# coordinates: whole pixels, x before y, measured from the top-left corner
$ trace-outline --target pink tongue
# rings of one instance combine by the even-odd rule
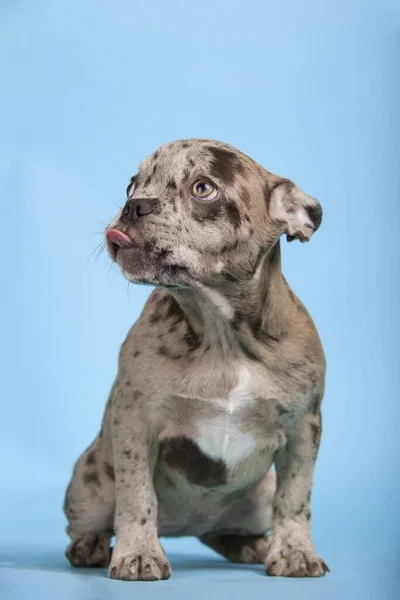
[[[116,229],[111,229],[106,232],[106,235],[107,239],[115,244],[120,247],[124,247],[131,246],[133,243],[130,237],[124,233]]]

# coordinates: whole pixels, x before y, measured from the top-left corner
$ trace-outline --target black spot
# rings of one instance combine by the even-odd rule
[[[277,404],[277,410],[279,415],[281,415],[289,413],[289,409],[283,405],[281,404]]]
[[[147,515],[150,516],[151,514],[151,509],[149,506],[147,509]]]
[[[169,179],[166,185],[167,189],[171,190],[175,190],[177,189],[177,185],[174,179]]]
[[[152,178],[152,174],[150,174],[146,179],[144,183],[144,186],[147,187],[150,183]]]
[[[225,463],[220,460],[214,460],[204,454],[196,444],[192,440],[183,437],[181,438],[173,438],[165,441],[162,445],[162,451],[164,459],[169,467],[183,474],[188,480],[191,483],[205,487],[214,487],[225,484],[227,480],[227,472]]]
[[[147,522],[148,521],[144,518],[142,518],[141,521],[141,525],[144,526]]]
[[[244,174],[244,167],[237,154],[232,151],[225,149],[211,146],[207,149],[212,156],[211,165],[211,170],[214,175],[227,185],[232,185],[234,182],[237,174]]]
[[[201,340],[200,336],[195,333],[195,332],[189,324],[187,324],[187,329],[188,329],[184,336],[184,340],[188,347],[189,352],[191,352],[199,348],[201,344]]]
[[[135,358],[139,356],[140,355],[140,351],[138,350],[136,350],[133,354],[133,355]]]
[[[137,175],[131,177],[130,182],[127,187],[126,190],[126,196],[128,199],[130,192],[131,188],[135,182],[137,178]]]
[[[157,261],[161,261],[166,259],[172,252],[171,250],[163,249],[159,249],[161,250],[156,250],[154,253],[154,260]]]
[[[313,224],[314,230],[315,231],[317,230],[321,223],[322,219],[322,209],[320,205],[315,206],[307,205],[309,206],[305,206],[305,208],[309,217]]]
[[[299,516],[300,515],[304,512],[305,508],[305,504],[303,503],[296,512],[295,515],[295,516]]]
[[[225,208],[228,219],[230,222],[234,227],[234,228],[238,228],[241,224],[241,216],[240,212],[235,203],[229,200],[226,205]]]
[[[320,410],[321,398],[319,393],[314,393],[311,397],[310,401],[309,406],[310,411],[314,414],[318,414],[319,410]]]
[[[126,449],[128,450],[124,450],[123,449],[122,454],[128,458],[131,458],[132,450],[130,449]]]
[[[126,386],[128,387],[131,386],[131,380],[127,380],[126,382]]]
[[[92,483],[97,486],[101,484],[100,483],[99,477],[97,472],[93,471],[88,471],[90,472],[85,472],[83,476],[84,483],[87,484]]]
[[[153,160],[156,160],[158,158],[159,154],[159,150],[157,150],[153,155]]]
[[[144,248],[145,252],[150,253],[154,250],[155,244],[154,240],[149,240],[144,243]]]
[[[168,268],[168,274],[173,278],[187,273],[188,269],[186,266],[175,264],[177,265],[169,265]]]

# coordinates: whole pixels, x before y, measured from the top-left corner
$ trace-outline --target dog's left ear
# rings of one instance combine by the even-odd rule
[[[288,242],[298,238],[302,242],[309,241],[312,235],[318,228],[322,219],[322,209],[318,201],[305,193],[292,182],[284,179],[276,185],[275,185],[270,194],[269,201],[269,207],[270,215],[273,219],[282,223],[283,227],[282,233],[286,233]]]

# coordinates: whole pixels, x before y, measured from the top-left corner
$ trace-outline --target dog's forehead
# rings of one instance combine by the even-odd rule
[[[246,162],[250,160],[235,148],[226,144],[212,140],[202,139],[190,139],[173,142],[163,145],[141,163],[138,173],[148,176],[157,172],[166,175],[173,175],[177,177],[187,174],[194,169],[203,174],[213,176],[224,183],[231,184],[235,175],[244,172]]]

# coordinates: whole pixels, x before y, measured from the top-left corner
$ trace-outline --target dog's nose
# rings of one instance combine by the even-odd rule
[[[127,201],[122,211],[121,220],[125,223],[129,223],[138,219],[138,218],[152,213],[153,209],[150,203],[147,199],[141,198],[135,198]]]

